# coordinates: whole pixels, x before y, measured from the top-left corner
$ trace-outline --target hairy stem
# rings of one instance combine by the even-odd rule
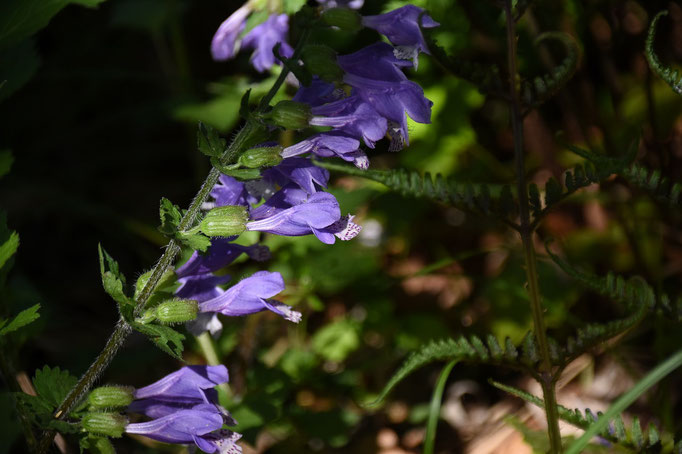
[[[125,320],[119,319],[115,329],[102,351],[57,409],[54,415],[55,419],[64,419],[99,377],[113,359],[132,330]],[[240,154],[260,141],[264,140],[264,135],[267,131],[267,127],[252,115],[227,148],[220,160],[222,165],[229,165],[236,162]],[[180,250],[180,245],[178,241],[173,239],[168,244],[159,260],[153,268],[149,279],[142,290],[136,302],[135,315],[139,314],[153,294],[160,279],[173,263]],[[207,199],[213,186],[217,183],[220,173],[216,168],[212,168],[179,224],[177,229],[181,231],[187,230],[193,226],[203,204]],[[269,103],[275,95],[284,82],[289,71],[284,65],[278,78],[269,91],[261,100],[256,111],[259,114],[269,108]],[[55,432],[49,429],[43,435],[36,451],[39,454],[43,454],[48,450]],[[309,29],[305,29],[291,59],[297,59],[305,42],[309,35]]]
[[[552,379],[551,362],[537,276],[537,264],[533,242],[533,230],[530,220],[529,204],[525,174],[523,143],[523,129],[520,100],[516,82],[517,73],[515,24],[512,12],[511,0],[505,0],[504,8],[506,15],[507,49],[509,76],[509,86],[511,97],[510,107],[514,141],[514,150],[520,213],[520,226],[519,231],[522,241],[525,261],[529,295],[533,317],[534,333],[538,343],[542,360],[540,374],[540,381],[543,391],[551,450],[552,454],[559,454],[562,450],[560,433],[558,423],[558,411],[554,386]]]

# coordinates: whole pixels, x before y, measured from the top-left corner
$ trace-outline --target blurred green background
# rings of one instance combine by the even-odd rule
[[[0,91],[0,148],[13,152],[12,171],[0,181],[0,204],[8,213],[9,225],[21,234],[21,245],[3,296],[2,317],[40,301],[42,315],[13,344],[15,369],[30,376],[41,365],[59,366],[79,375],[99,352],[117,319],[117,309],[101,288],[97,257],[98,241],[119,261],[130,282],[155,263],[165,239],[156,231],[159,199],[163,196],[186,207],[209,169],[207,159],[195,150],[195,131],[198,120],[214,125],[228,138],[238,125],[238,102],[247,87],[259,96],[268,89],[274,77],[255,73],[245,53],[230,62],[212,62],[208,46],[216,28],[240,3],[214,0],[107,0],[92,9],[70,4],[36,34],[0,48],[0,80],[11,80]],[[366,410],[361,405],[377,394],[407,353],[428,340],[468,333],[492,333],[518,342],[531,325],[518,238],[502,225],[424,200],[408,199],[364,180],[336,175],[331,186],[345,212],[357,213],[364,234],[352,242],[327,246],[312,238],[266,237],[274,259],[261,265],[241,260],[231,272],[236,278],[263,268],[283,273],[288,287],[282,300],[304,313],[302,324],[290,325],[269,313],[227,320],[216,346],[230,373],[233,396],[224,398],[253,452],[418,452],[427,404],[440,366],[425,367],[400,385],[385,408]],[[558,30],[572,34],[582,46],[582,61],[576,75],[555,98],[525,117],[529,177],[540,184],[580,161],[555,136],[608,155],[622,155],[633,143],[639,147],[638,161],[678,181],[682,181],[682,102],[647,66],[643,50],[648,23],[657,11],[670,7],[671,15],[661,23],[655,49],[666,63],[682,60],[682,13],[678,3],[661,1],[535,1],[519,24],[521,73],[538,76],[563,57],[561,48],[533,46],[533,40],[543,31]],[[619,180],[581,191],[546,219],[539,236],[556,238],[569,260],[593,271],[641,275],[658,288],[678,296],[682,257],[679,214]],[[392,154],[383,143],[369,153],[373,169],[402,167],[452,176],[463,181],[497,183],[513,181],[513,146],[506,103],[480,94],[475,87],[448,74],[425,54],[417,71],[407,71],[434,103],[431,125],[410,124],[410,147]],[[440,0],[415,1],[442,24],[437,39],[450,53],[483,62],[506,64],[503,15],[492,2]],[[540,280],[550,328],[557,338],[569,333],[586,321],[604,321],[619,315],[619,307],[577,287],[540,254]],[[652,318],[607,355],[634,378],[681,343],[682,332],[669,321]],[[104,375],[103,382],[139,386],[151,383],[180,365],[135,334]],[[488,408],[505,397],[486,383],[489,377],[513,383],[521,377],[499,370],[458,364],[450,379],[454,383],[474,383],[476,391],[465,392],[463,408]],[[674,379],[668,379],[639,411],[644,419],[657,421],[672,432],[680,428],[680,407]],[[313,37],[347,54],[379,38],[371,29],[353,35],[328,30]],[[441,420],[437,442],[438,452],[461,452],[472,436],[455,424]],[[0,452],[25,452],[11,411],[2,411]],[[181,452],[181,448],[125,438],[114,442],[121,453]],[[406,3],[367,1],[362,14],[378,14]],[[189,338],[185,356],[188,363],[202,363],[201,349]],[[10,30],[13,0],[0,7],[1,25]],[[257,234],[242,240],[255,243]]]

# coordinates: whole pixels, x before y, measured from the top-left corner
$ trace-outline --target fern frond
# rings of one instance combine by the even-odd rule
[[[573,37],[565,33],[559,32],[547,32],[540,35],[536,41],[536,45],[547,40],[555,40],[561,43],[565,50],[566,55],[559,65],[551,69],[549,73],[542,76],[535,77],[532,81],[524,80],[521,85],[521,94],[523,102],[530,107],[534,107],[543,103],[553,96],[568,82],[575,72],[578,66],[580,53],[578,44]]]
[[[340,171],[350,175],[358,176],[378,182],[403,195],[429,199],[434,201],[451,205],[459,208],[484,214],[496,214],[505,219],[518,211],[517,205],[508,186],[503,186],[499,191],[499,197],[492,196],[489,185],[458,182],[451,178],[446,178],[437,173],[434,179],[428,172],[423,175],[415,171],[400,169],[381,171],[377,170],[361,170],[349,165],[336,164],[325,161],[315,161],[316,165],[332,170]]]
[[[645,44],[645,52],[648,63],[652,70],[672,88],[675,93],[682,95],[682,78],[678,71],[664,65],[659,59],[654,50],[654,44],[656,28],[661,17],[667,15],[669,12],[664,10],[658,13],[651,22]]]
[[[634,417],[630,427],[626,428],[620,415],[609,422],[609,424],[599,435],[606,440],[636,452],[657,453],[665,451],[658,431],[653,424],[649,425],[645,435],[642,430],[638,418]],[[596,415],[588,408],[582,412],[578,409],[571,410],[558,404],[558,414],[560,419],[574,426],[585,430],[604,414],[599,411]],[[491,385],[536,406],[544,409],[544,401],[538,397],[520,389],[490,380]]]
[[[488,65],[479,63],[466,59],[449,55],[446,50],[439,46],[433,36],[433,29],[422,29],[422,33],[427,43],[427,45],[432,57],[448,72],[475,85],[481,93],[495,95],[499,97],[506,98],[499,68],[495,65],[489,64]]]
[[[630,183],[643,189],[649,192],[658,200],[673,206],[679,207],[682,202],[682,183],[674,182],[665,177],[661,177],[661,173],[658,169],[652,171],[640,165],[633,164],[622,172],[623,177]]]
[[[535,336],[528,332],[522,343],[521,352],[508,337],[505,341],[503,348],[494,336],[488,334],[485,344],[478,336],[462,337],[430,342],[411,354],[393,375],[371,406],[379,405],[400,382],[413,372],[432,362],[455,360],[501,366],[532,373],[533,368],[540,360]]]

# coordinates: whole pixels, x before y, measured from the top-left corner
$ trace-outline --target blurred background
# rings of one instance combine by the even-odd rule
[[[230,62],[213,62],[208,48],[216,28],[241,3],[215,0],[107,0],[95,8],[67,5],[35,36],[0,51],[0,78],[26,82],[0,89],[0,149],[10,150],[14,158],[10,173],[0,180],[0,204],[8,214],[8,225],[21,234],[21,245],[2,295],[1,317],[41,302],[41,318],[14,340],[12,360],[17,371],[27,377],[46,363],[80,375],[102,348],[119,314],[101,287],[96,246],[99,242],[116,258],[130,283],[155,263],[166,240],[157,232],[159,199],[163,196],[186,208],[210,168],[206,158],[196,151],[195,128],[200,119],[230,137],[237,126],[239,100],[248,87],[255,98],[266,92],[274,79],[251,69],[246,52]],[[330,187],[346,212],[356,213],[364,232],[354,241],[327,246],[312,238],[267,237],[274,258],[262,264],[241,260],[230,273],[237,278],[262,268],[283,273],[288,287],[282,300],[305,314],[300,325],[289,325],[269,312],[227,320],[215,347],[231,375],[232,397],[222,396],[244,435],[246,453],[419,453],[428,404],[440,365],[423,368],[400,385],[383,408],[365,409],[361,405],[374,397],[408,353],[430,339],[489,333],[519,342],[531,325],[518,237],[501,224],[423,200],[407,199],[365,180],[335,174]],[[682,10],[678,2],[618,0],[535,1],[519,24],[520,72],[528,77],[540,75],[564,56],[561,46],[534,47],[533,41],[541,32],[557,30],[571,34],[580,44],[583,56],[577,73],[561,93],[525,118],[527,168],[532,180],[541,185],[582,160],[565,149],[558,138],[614,157],[638,146],[638,162],[682,182],[682,100],[649,70],[643,52],[648,24],[657,11],[668,8],[671,14],[661,21],[656,42],[657,53],[666,64],[682,61]],[[681,215],[617,178],[581,191],[548,216],[539,231],[541,240],[552,236],[571,262],[602,275],[610,269],[628,276],[637,274],[673,296],[678,296],[682,259]],[[484,96],[472,85],[449,74],[424,54],[417,70],[407,71],[433,102],[432,125],[410,124],[410,147],[392,154],[383,142],[369,153],[372,169],[404,167],[472,182],[503,183],[513,181],[513,146],[507,104]],[[437,438],[436,452],[531,452],[522,438],[540,450],[543,415],[511,399],[488,384],[488,377],[532,390],[529,379],[507,371],[459,364],[450,376]],[[652,316],[620,343],[597,357],[581,357],[558,399],[564,406],[601,408],[682,343],[682,331],[670,321]],[[417,0],[441,26],[437,41],[451,54],[505,67],[504,14],[490,1]],[[603,321],[622,315],[621,307],[580,288],[540,253],[540,282],[551,335],[562,338],[587,321]],[[102,377],[102,383],[142,386],[156,380],[181,365],[135,334]],[[679,375],[667,379],[631,409],[645,424],[652,420],[672,433],[680,429]],[[0,393],[0,453],[25,451],[9,397]],[[326,31],[313,38],[348,54],[380,38],[372,30],[354,34]],[[124,437],[114,443],[120,453],[183,452],[183,448]],[[406,4],[367,0],[362,14],[377,14]],[[188,335],[185,358],[190,365],[204,361],[197,343]],[[68,452],[77,452],[77,443],[67,440]],[[290,86],[280,96],[291,96],[295,90]]]

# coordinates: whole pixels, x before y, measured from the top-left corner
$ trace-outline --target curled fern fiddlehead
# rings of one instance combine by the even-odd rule
[[[682,77],[677,70],[674,70],[667,66],[663,65],[654,51],[654,44],[656,28],[661,17],[667,15],[669,12],[664,10],[660,12],[655,16],[650,25],[645,45],[645,52],[648,63],[655,73],[669,85],[677,94],[682,95]]]
[[[548,74],[536,77],[531,81],[526,80],[522,82],[521,89],[522,100],[528,106],[537,106],[543,103],[553,96],[568,82],[575,72],[578,66],[580,53],[578,45],[574,38],[565,33],[559,32],[547,32],[540,35],[536,41],[536,45],[547,40],[555,40],[560,42],[565,49],[566,55],[560,64],[552,69]]]

